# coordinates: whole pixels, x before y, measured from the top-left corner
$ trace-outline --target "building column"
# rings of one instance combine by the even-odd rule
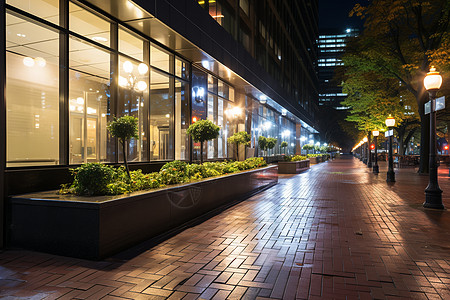
[[[0,66],[4,66],[1,68],[0,81],[0,248],[4,248],[5,236],[4,232],[5,230],[4,226],[5,220],[5,201],[6,197],[5,184],[6,152],[6,101],[5,97],[6,93],[6,47],[5,43],[6,37],[5,2],[4,0],[0,0],[0,33],[1,31],[0,40]]]
[[[300,141],[301,135],[301,124],[297,123],[294,125],[296,126],[295,139],[295,154],[297,155],[301,155],[301,139]]]

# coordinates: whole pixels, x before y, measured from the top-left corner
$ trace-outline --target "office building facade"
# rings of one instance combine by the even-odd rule
[[[342,56],[344,54],[346,45],[349,39],[358,35],[359,30],[354,28],[347,28],[343,30],[331,29],[324,29],[320,31],[318,42],[318,62],[319,94],[319,106],[327,106],[332,107],[338,110],[348,109],[340,104],[347,95],[342,92],[342,87],[340,87],[340,83],[333,79],[335,73],[336,67],[343,65]]]
[[[2,75],[0,107],[0,192],[3,210],[9,195],[56,188],[62,183],[70,180],[69,169],[86,162],[121,163],[123,155],[116,139],[109,134],[106,125],[116,117],[131,115],[139,119],[139,138],[131,141],[128,155],[131,168],[152,171],[159,169],[165,162],[173,160],[199,161],[199,146],[186,135],[187,126],[200,119],[209,119],[221,127],[220,136],[208,144],[204,159],[216,160],[232,158],[232,149],[227,143],[227,138],[237,131],[247,130],[252,136],[250,155],[258,155],[257,138],[261,135],[288,142],[288,153],[299,153],[302,144],[314,138],[317,133],[314,117],[317,109],[317,78],[315,70],[317,27],[317,1],[277,1],[225,0],[221,1],[109,0],[70,1],[66,0],[1,0],[1,56]],[[273,153],[282,151],[278,145]]]

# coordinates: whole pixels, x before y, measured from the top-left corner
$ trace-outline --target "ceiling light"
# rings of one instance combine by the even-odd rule
[[[108,40],[108,39],[104,37],[94,36],[96,37],[92,37],[92,40],[99,42],[107,42]]]
[[[140,63],[138,66],[138,70],[139,74],[143,75],[147,73],[148,71],[148,66],[144,63]]]
[[[30,57],[25,57],[23,60],[23,64],[28,67],[33,67],[35,63],[35,61]]]
[[[34,60],[40,68],[41,67],[45,67],[46,65],[46,60],[44,58],[40,57],[36,57]]]

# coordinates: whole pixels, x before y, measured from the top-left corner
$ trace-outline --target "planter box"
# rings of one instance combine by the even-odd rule
[[[308,158],[307,160],[290,162],[279,162],[278,165],[278,172],[281,174],[296,174],[306,170],[310,168],[310,161]]]
[[[321,157],[309,157],[310,163],[311,164],[317,164],[321,162],[322,162]]]
[[[182,225],[216,209],[228,206],[276,184],[278,180],[277,165],[263,168],[247,171],[187,184],[149,191],[137,192],[125,195],[115,196],[81,197],[66,195],[58,195],[53,191],[14,196],[9,201],[11,212],[10,242],[12,246],[20,247],[67,256],[91,259],[101,259],[173,229],[179,229]]]

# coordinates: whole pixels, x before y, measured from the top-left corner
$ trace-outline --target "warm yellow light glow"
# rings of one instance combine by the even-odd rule
[[[35,63],[35,61],[30,57],[25,57],[23,60],[23,64],[28,67],[33,67]]]
[[[166,114],[165,116],[166,118],[170,118],[170,114]]]
[[[395,126],[395,120],[390,114],[389,116],[385,121],[385,123],[387,127],[391,127]]]
[[[139,74],[143,75],[147,73],[148,71],[148,66],[146,64],[142,63],[141,62],[138,66],[138,70]]]
[[[118,81],[120,82],[118,82],[121,87],[126,87],[128,84],[128,82],[126,78],[121,76],[119,76],[119,80]]]
[[[147,86],[146,82],[142,81],[139,81],[137,84],[137,89],[140,91],[145,91],[147,88]]]
[[[439,74],[434,67],[435,66],[431,66],[429,74],[428,72],[426,76],[424,79],[424,85],[427,91],[428,90],[437,90],[441,87],[442,83],[442,78]]]
[[[84,103],[84,98],[80,97],[79,96],[76,100],[77,104],[83,105]]]
[[[219,15],[215,15],[211,17],[213,18],[222,18],[225,16],[221,14]]]
[[[368,141],[368,138],[366,137],[364,137],[363,140],[364,143]]]
[[[133,70],[133,64],[129,61],[125,61],[123,64],[123,68],[126,73],[131,73]]]
[[[380,136],[379,135],[379,131],[377,130],[373,130],[372,133],[374,137]]]
[[[44,58],[40,57],[36,57],[34,60],[36,64],[40,67],[45,67],[46,65],[46,60]]]

